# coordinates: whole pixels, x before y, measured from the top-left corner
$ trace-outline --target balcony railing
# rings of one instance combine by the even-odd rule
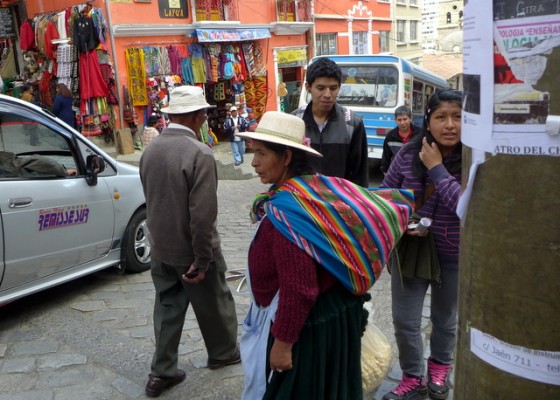
[[[196,7],[196,22],[207,21],[239,21],[238,3],[237,0],[194,0]]]
[[[278,21],[283,22],[312,22],[312,0],[277,0],[277,9]]]

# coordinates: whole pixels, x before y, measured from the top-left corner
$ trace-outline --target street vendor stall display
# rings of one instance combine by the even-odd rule
[[[144,122],[154,115],[161,120],[160,108],[167,102],[168,92],[176,86],[185,84],[203,87],[208,102],[217,106],[214,110],[209,110],[208,123],[214,133],[223,134],[222,127],[226,117],[227,105],[235,105],[241,110],[253,109],[253,116],[257,119],[264,113],[268,94],[268,81],[260,41],[209,43],[197,43],[193,41],[185,41],[185,43],[153,44],[126,49],[126,62],[129,89],[132,105],[136,107],[144,107]]]
[[[76,126],[86,136],[94,136],[104,134],[106,141],[112,141],[115,124],[115,112],[112,106],[118,105],[118,98],[113,67],[107,49],[104,36],[107,28],[102,10],[88,3],[53,12],[36,15],[31,19],[24,21],[20,27],[20,41],[23,54],[23,67],[19,79],[36,87],[36,102],[46,108],[52,107],[58,83],[63,83],[72,91],[74,99],[73,106],[76,117]]]

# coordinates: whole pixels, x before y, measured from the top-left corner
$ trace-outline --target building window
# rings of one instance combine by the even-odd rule
[[[196,10],[196,21],[239,21],[237,1],[224,2],[220,0],[195,0]]]
[[[390,52],[390,31],[380,31],[379,34],[379,46],[380,52]]]
[[[451,23],[451,12],[447,12],[447,16],[446,21],[448,24]]]
[[[403,20],[398,20],[397,23],[397,42],[405,43],[405,21]]]
[[[318,34],[317,36],[316,51],[317,55],[333,55],[337,54],[337,45],[336,34],[332,33],[330,34]]]
[[[353,40],[353,50],[352,54],[369,54],[370,52],[368,47],[367,32],[353,32],[352,36]]]
[[[396,0],[396,2],[397,4],[406,5],[406,0]]]
[[[412,6],[418,6],[418,0],[409,0],[409,5]]]
[[[411,21],[409,22],[410,26],[410,38],[409,36],[410,41],[417,41],[418,39],[417,35],[418,29],[418,21]]]

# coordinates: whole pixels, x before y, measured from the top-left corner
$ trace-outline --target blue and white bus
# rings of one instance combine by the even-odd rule
[[[436,89],[450,87],[445,79],[426,69],[399,57],[388,55],[326,55],[341,67],[342,73],[342,84],[337,100],[338,104],[345,106],[361,115],[366,129],[370,162],[381,159],[385,135],[396,126],[394,115],[395,109],[403,104],[410,107],[412,111],[414,124],[421,126],[426,102]],[[301,107],[310,101],[307,91],[303,90],[300,100]]]

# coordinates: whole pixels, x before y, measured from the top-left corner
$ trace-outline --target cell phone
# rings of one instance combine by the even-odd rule
[[[431,133],[427,133],[425,137],[426,137],[427,141],[427,143],[431,145],[435,140],[435,139]]]
[[[200,270],[201,269],[197,268],[192,271],[184,274],[186,278],[191,279],[195,277],[199,274]]]

